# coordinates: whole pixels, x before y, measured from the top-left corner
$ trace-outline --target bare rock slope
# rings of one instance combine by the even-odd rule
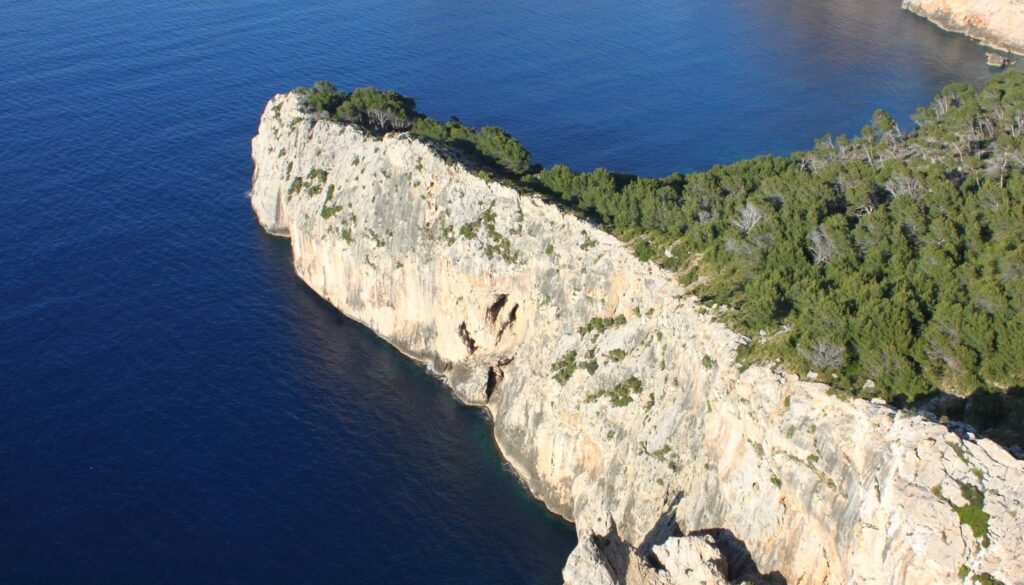
[[[566,583],[684,583],[781,575],[791,583],[965,583],[964,575],[988,573],[1006,583],[1023,583],[1024,567],[1024,465],[989,440],[965,440],[940,425],[875,404],[830,396],[824,385],[806,382],[766,366],[738,368],[734,351],[745,340],[716,321],[665,272],[634,257],[617,239],[533,196],[481,178],[407,134],[373,138],[352,127],[317,120],[299,110],[297,96],[287,94],[270,100],[251,148],[255,164],[251,203],[262,225],[271,233],[290,236],[296,273],[323,298],[444,378],[460,399],[490,411],[498,446],[535,495],[554,511],[575,522],[580,542],[565,567]],[[728,559],[718,558],[708,543],[713,541]]]
[[[978,40],[986,45],[1024,55],[1024,3],[1020,0],[903,0],[902,7],[926,18],[946,30],[964,34]]]

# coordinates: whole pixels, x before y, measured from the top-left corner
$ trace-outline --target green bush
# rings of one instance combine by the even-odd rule
[[[989,543],[988,526],[990,515],[984,511],[984,493],[970,484],[961,484],[961,493],[968,503],[963,506],[953,506],[962,523],[970,527],[975,538],[981,539],[983,546],[987,547]]]
[[[622,361],[626,357],[627,353],[622,349],[614,349],[608,352],[607,356],[611,361],[616,362]]]
[[[609,389],[604,389],[594,393],[588,397],[588,401],[594,401],[601,397],[608,397],[612,405],[618,407],[622,407],[631,403],[634,395],[641,393],[643,390],[642,382],[634,376],[632,376]]]
[[[369,87],[355,89],[337,108],[335,116],[342,121],[357,124],[378,132],[386,132],[411,128],[420,115],[416,112],[414,100],[393,91],[383,91]]]
[[[602,168],[580,173],[558,164],[536,174],[525,148],[504,131],[491,127],[475,130],[454,119],[444,124],[416,114],[413,101],[390,92],[363,89],[348,96],[325,84],[305,91],[306,105],[360,123],[370,108],[391,111],[418,136],[454,148],[502,180],[510,179],[589,218],[634,245],[637,255],[675,271],[707,303],[730,307],[722,314],[729,324],[755,341],[741,352],[745,360],[780,358],[793,372],[822,371],[836,389],[865,397],[881,396],[898,406],[939,391],[973,397],[965,410],[983,424],[1006,426],[1020,420],[1020,408],[1005,417],[986,394],[1020,386],[1024,375],[1024,216],[1024,73],[1007,72],[991,78],[980,91],[967,84],[952,84],[914,115],[918,128],[904,133],[886,113],[878,110],[859,136],[824,136],[810,150],[787,157],[764,156],[685,175],[647,178],[612,173]],[[764,345],[757,341],[760,329],[768,332]],[[1020,428],[1006,432],[1020,438]]]
[[[576,356],[576,352],[568,352],[561,357],[556,363],[552,365],[553,377],[559,384],[564,385],[573,375],[577,367]]]
[[[649,261],[655,256],[656,252],[648,240],[643,239],[634,245],[634,253],[641,261]]]
[[[304,96],[304,105],[307,110],[313,112],[325,112],[329,115],[333,116],[339,107],[349,96],[341,92],[331,83],[326,81],[316,81],[310,89],[301,87],[294,90],[299,94]]]
[[[593,317],[586,325],[579,328],[579,333],[583,335],[593,332],[602,333],[609,328],[622,325],[626,323],[626,318],[622,315],[618,315],[614,317]]]
[[[355,125],[376,134],[407,130],[417,136],[453,147],[467,158],[484,167],[486,172],[496,172],[500,177],[520,178],[532,168],[530,153],[520,143],[500,127],[486,126],[478,130],[464,125],[455,118],[444,124],[418,113],[413,99],[393,91],[384,91],[370,87],[359,88],[346,95],[329,82],[316,81],[311,88],[298,88],[294,91],[303,98],[303,107],[306,111],[325,114],[342,122]]]
[[[501,128],[492,126],[487,126],[480,129],[476,138],[476,146],[483,155],[490,158],[498,165],[517,175],[524,173],[530,169],[531,163],[531,156],[522,145]]]

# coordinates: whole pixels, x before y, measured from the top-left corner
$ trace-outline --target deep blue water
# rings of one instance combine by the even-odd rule
[[[705,1],[457,0],[305,1],[0,0],[0,215],[6,236],[0,257],[0,584],[277,583],[557,583],[562,562],[576,541],[572,529],[534,503],[500,461],[483,417],[455,403],[441,384],[318,299],[293,276],[287,242],[264,236],[252,217],[246,196],[251,170],[248,141],[271,94],[323,77],[345,86],[375,83],[417,96],[422,111],[441,117],[456,113],[468,124],[500,123],[521,138],[539,161],[662,175],[762,153],[804,148],[824,132],[856,132],[876,106],[886,107],[902,121],[946,82],[984,79],[983,49],[898,10],[898,0],[727,0]]]

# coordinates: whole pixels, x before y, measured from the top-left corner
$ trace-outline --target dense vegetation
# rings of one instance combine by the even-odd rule
[[[465,156],[469,157],[493,174],[506,178],[516,178],[532,170],[531,158],[525,148],[501,128],[488,126],[476,129],[463,125],[456,117],[444,124],[416,112],[414,100],[391,91],[382,91],[372,88],[359,88],[348,94],[341,92],[329,82],[319,81],[310,88],[299,88],[295,91],[304,95],[307,109],[346,123],[355,124],[375,134],[407,130],[422,138],[449,146]]]
[[[497,177],[535,191],[592,219],[633,246],[638,256],[673,270],[707,303],[720,305],[722,318],[753,339],[742,356],[748,360],[779,358],[795,372],[816,371],[840,391],[903,403],[940,393],[973,398],[969,401],[947,401],[951,414],[1009,439],[1021,436],[1024,419],[1020,398],[1024,366],[1024,75],[1011,72],[994,77],[982,88],[952,84],[913,116],[918,128],[905,134],[885,111],[877,111],[858,137],[824,137],[809,151],[786,157],[764,156],[685,175],[645,178],[598,169],[581,173],[559,165],[541,171],[531,165],[529,153],[503,130],[491,127],[474,130],[454,119],[445,125],[416,113],[412,99],[367,88],[344,94],[322,82],[306,92],[307,107],[378,132],[403,130],[454,148],[479,161]]]

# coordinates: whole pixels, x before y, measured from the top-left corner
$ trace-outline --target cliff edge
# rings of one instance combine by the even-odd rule
[[[1003,50],[1024,55],[1024,3],[1019,0],[903,0],[903,8],[923,17],[948,31],[964,34],[979,41],[983,44]]]
[[[738,367],[735,349],[746,340],[719,323],[666,272],[633,256],[616,238],[542,200],[481,177],[426,144],[405,134],[376,136],[302,112],[296,94],[284,94],[269,101],[251,148],[255,164],[251,204],[266,231],[290,237],[296,272],[317,294],[444,378],[461,400],[489,410],[498,446],[534,494],[551,509],[575,522],[580,541],[564,569],[566,583],[680,583],[749,580],[796,584],[845,583],[910,584],[964,583],[984,574],[1008,584],[1023,583],[1024,567],[1024,465],[994,443],[882,405],[832,396],[825,385],[806,382],[768,366]]]

